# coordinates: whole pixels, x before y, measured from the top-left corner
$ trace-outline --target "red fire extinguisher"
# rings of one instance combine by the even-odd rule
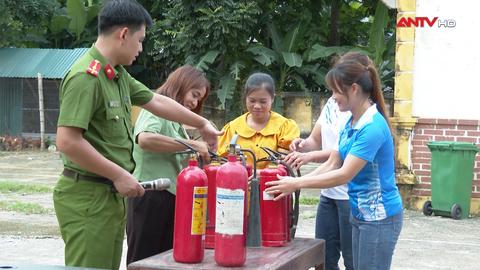
[[[246,214],[247,200],[247,186],[248,178],[246,168],[239,163],[235,154],[231,152],[228,157],[228,162],[220,166],[217,172],[216,179],[216,207],[215,238],[215,260],[218,265],[223,266],[240,266],[244,264],[246,260],[246,232],[247,218]]]
[[[208,187],[207,220],[206,229],[205,248],[210,249],[214,249],[215,237],[215,221],[216,199],[216,175],[221,163],[216,160],[205,166],[204,165],[204,170],[207,176],[208,180]]]
[[[260,170],[260,210],[261,220],[262,242],[262,246],[271,247],[286,245],[290,238],[289,236],[290,232],[290,207],[291,201],[290,196],[285,197],[275,202],[273,196],[265,192],[266,186],[264,183],[277,180],[277,174],[283,176],[287,176],[287,171],[282,165],[270,164],[267,168]]]
[[[184,168],[177,177],[177,190],[174,223],[173,256],[175,261],[185,263],[198,263],[202,261],[204,256],[204,238],[206,223],[207,191],[207,177],[204,171],[198,167],[198,161],[194,158],[189,160],[188,167]]]

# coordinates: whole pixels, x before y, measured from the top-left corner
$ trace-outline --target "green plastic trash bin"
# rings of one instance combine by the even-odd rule
[[[449,216],[455,219],[467,218],[470,211],[470,201],[472,189],[473,171],[476,153],[479,151],[474,143],[443,141],[432,141],[427,144],[431,152],[431,201],[424,202],[423,211],[425,215],[433,214],[443,216]]]

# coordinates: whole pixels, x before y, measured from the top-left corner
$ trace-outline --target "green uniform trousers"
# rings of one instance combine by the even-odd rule
[[[54,206],[60,229],[61,234],[65,244],[65,265],[69,266],[99,268],[110,269],[118,269],[120,265],[125,228],[126,217],[125,200],[117,193],[112,193],[109,185],[88,181],[80,180],[76,180],[61,175],[53,193]]]

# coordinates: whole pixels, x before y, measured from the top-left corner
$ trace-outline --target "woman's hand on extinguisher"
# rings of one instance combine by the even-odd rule
[[[200,134],[205,142],[207,142],[208,145],[210,149],[214,152],[216,152],[217,148],[218,136],[219,136],[223,135],[224,131],[218,131],[207,119],[204,124],[199,130]]]
[[[207,143],[202,141],[189,140],[188,143],[198,152],[205,162],[210,162],[210,156],[209,151],[208,153],[209,148]]]
[[[285,176],[281,176],[277,174],[277,179],[279,179],[278,181],[274,181],[266,182],[266,186],[270,186],[264,191],[272,195],[276,195],[274,199],[274,200],[278,200],[288,195],[289,195],[298,189],[298,184],[295,178],[293,177]]]
[[[284,159],[285,162],[295,170],[299,170],[301,166],[313,161],[312,152],[303,153],[299,152],[290,152]]]
[[[300,138],[296,138],[290,143],[289,148],[289,149],[291,152],[295,151],[299,151],[303,148],[305,139]]]

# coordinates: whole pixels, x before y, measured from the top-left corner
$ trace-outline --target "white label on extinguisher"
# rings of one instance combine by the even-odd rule
[[[264,190],[263,193],[263,198],[264,202],[266,200],[273,200],[274,198],[274,196],[268,193]]]
[[[215,232],[222,234],[237,235],[243,235],[244,213],[244,209],[245,191],[241,189],[236,189],[234,190],[222,188],[217,188],[216,193],[216,215]]]
[[[207,187],[194,187],[193,198],[192,212],[191,233],[193,235],[200,235],[205,234],[206,222],[206,218],[207,196]]]

